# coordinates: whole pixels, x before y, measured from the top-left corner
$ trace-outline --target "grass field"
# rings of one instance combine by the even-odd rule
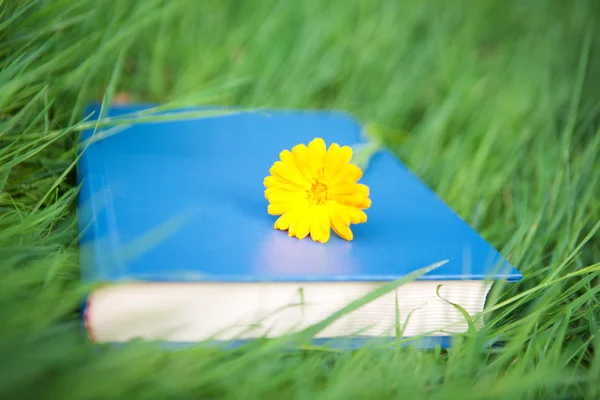
[[[332,399],[427,398],[438,399],[597,398],[600,394],[600,233],[600,27],[600,3],[593,1],[316,1],[250,1],[0,0],[0,351],[0,398],[46,399],[152,399],[275,398]],[[290,108],[334,108],[349,111],[366,123],[379,123],[386,144],[450,205],[525,274],[523,283],[500,290],[491,302],[487,329],[466,334],[464,341],[449,351],[418,351],[409,347],[341,353],[321,348],[285,354],[274,345],[259,343],[236,353],[197,348],[167,352],[143,342],[98,352],[87,344],[80,331],[78,305],[88,289],[79,283],[75,178],[78,134],[84,127],[81,108],[88,100],[191,103]],[[508,340],[503,348],[485,349],[485,339],[500,334]]]

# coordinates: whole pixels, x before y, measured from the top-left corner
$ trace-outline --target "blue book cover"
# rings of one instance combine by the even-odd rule
[[[383,149],[372,156],[358,183],[368,189],[369,204],[365,207],[366,221],[351,225],[351,240],[334,228],[324,244],[311,239],[311,233],[301,240],[273,227],[279,216],[268,213],[269,201],[265,195],[266,179],[283,152],[320,137],[326,145],[355,146],[364,142],[361,124],[347,113],[331,111],[264,110],[259,112],[241,110],[213,117],[172,119],[162,122],[136,122],[83,132],[82,144],[86,146],[79,163],[81,252],[82,276],[87,281],[104,283],[108,288],[91,293],[86,309],[87,331],[99,341],[123,341],[137,336],[175,341],[196,341],[227,325],[254,324],[249,318],[267,318],[265,313],[277,309],[301,288],[320,304],[312,314],[305,307],[274,319],[287,328],[308,326],[347,304],[361,294],[427,266],[440,263],[438,267],[416,279],[410,288],[398,289],[409,308],[422,310],[406,335],[435,331],[440,322],[449,323],[461,316],[442,310],[442,301],[433,293],[442,281],[447,286],[446,299],[466,302],[474,312],[482,308],[491,280],[519,281],[521,274],[402,163],[394,154]],[[385,335],[390,326],[373,327],[377,319],[392,322],[391,297],[366,306],[322,334],[320,338],[346,337],[351,332],[369,337]],[[114,121],[147,109],[148,105],[112,106],[106,115]],[[174,324],[189,325],[180,329],[181,334],[155,321],[165,321],[164,314],[174,318]],[[284,331],[271,327],[243,337],[276,336]],[[457,320],[458,328],[431,333],[440,337],[465,327]],[[97,119],[101,107],[93,105],[85,113]],[[190,321],[192,308],[202,321]],[[143,322],[122,322],[143,316]],[[242,337],[240,329],[230,338]],[[172,309],[157,310],[168,303]]]

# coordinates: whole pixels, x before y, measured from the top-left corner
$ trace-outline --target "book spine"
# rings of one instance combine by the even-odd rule
[[[82,332],[92,343],[97,342],[97,340],[94,334],[90,316],[92,303],[91,300],[92,294],[90,293],[84,300],[82,303],[80,312],[81,314]]]

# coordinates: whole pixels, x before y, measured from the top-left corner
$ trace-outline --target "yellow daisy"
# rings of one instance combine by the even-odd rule
[[[369,188],[365,185],[356,182],[362,177],[361,169],[350,162],[352,155],[352,148],[334,143],[327,149],[323,139],[317,137],[307,145],[300,144],[293,147],[292,151],[285,150],[280,153],[280,161],[276,161],[270,169],[270,176],[264,178],[265,196],[269,202],[268,213],[272,215],[280,215],[273,227],[279,230],[288,230],[288,236],[294,236],[301,240],[310,234],[313,240],[323,243],[329,241],[331,228],[343,239],[352,241],[353,235],[349,224],[365,223],[368,217],[363,210],[370,207]]]

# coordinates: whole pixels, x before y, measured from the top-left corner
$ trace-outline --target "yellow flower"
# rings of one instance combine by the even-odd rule
[[[349,224],[365,223],[368,217],[363,210],[370,207],[369,188],[365,185],[356,182],[362,177],[362,170],[357,166],[350,163],[352,156],[352,149],[347,146],[340,147],[337,143],[331,144],[328,150],[323,139],[317,137],[307,145],[300,144],[293,147],[292,151],[284,150],[280,153],[280,161],[276,161],[270,169],[270,176],[264,178],[265,196],[269,202],[268,213],[272,215],[280,215],[273,227],[279,230],[288,230],[288,236],[294,236],[301,240],[310,234],[313,240],[323,243],[329,241],[331,228],[341,237],[346,240],[353,240],[353,235]]]

